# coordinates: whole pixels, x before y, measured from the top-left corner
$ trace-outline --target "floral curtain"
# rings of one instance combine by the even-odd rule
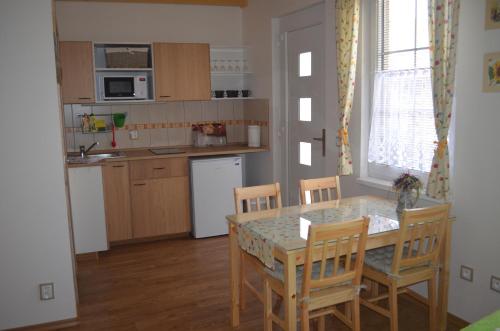
[[[336,30],[337,64],[338,86],[340,117],[337,144],[339,148],[338,171],[338,175],[350,175],[353,173],[351,152],[349,142],[348,131],[354,93],[357,55],[360,6],[360,0],[336,0]]]
[[[436,199],[448,199],[449,189],[449,165],[448,134],[452,113],[452,107],[454,92],[456,53],[460,0],[429,0],[429,24],[432,85],[433,98],[436,132],[438,137],[437,146],[435,150],[427,187],[427,195]]]

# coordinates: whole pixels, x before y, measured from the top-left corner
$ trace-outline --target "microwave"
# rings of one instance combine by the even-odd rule
[[[102,100],[144,100],[148,99],[148,77],[144,75],[138,75],[136,76],[102,76],[100,84],[101,94]]]

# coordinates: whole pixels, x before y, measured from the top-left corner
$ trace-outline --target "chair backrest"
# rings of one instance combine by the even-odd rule
[[[302,292],[304,297],[308,297],[311,290],[339,285],[346,282],[351,282],[352,285],[360,285],[364,260],[366,243],[368,232],[369,218],[365,217],[355,220],[332,224],[311,225],[309,229],[304,267],[304,278],[302,286]],[[320,272],[317,278],[313,279],[313,264],[314,260],[320,260]],[[333,264],[327,273],[328,263]],[[346,262],[342,268],[340,264],[341,260]],[[357,252],[354,258],[353,257],[353,252]]]
[[[278,208],[282,208],[281,192],[279,183],[248,187],[234,188],[235,209],[237,214],[256,211]]]
[[[341,199],[340,185],[338,175],[333,177],[328,177],[304,180],[300,180],[300,192],[301,202],[304,206],[310,201],[310,203],[320,202],[332,200]],[[310,200],[307,199],[309,196]]]
[[[394,257],[391,272],[397,276],[402,270],[420,266],[434,266],[438,264],[439,255],[449,216],[450,203],[436,206],[403,211],[400,223],[400,236],[398,241],[395,246]]]

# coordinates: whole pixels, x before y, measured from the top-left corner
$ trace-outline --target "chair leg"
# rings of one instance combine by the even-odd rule
[[[346,302],[345,305],[345,315],[348,320],[352,320],[352,306],[350,302]]]
[[[371,288],[370,292],[371,297],[377,297],[379,294],[379,283],[375,281],[371,281]]]
[[[304,331],[310,331],[309,324],[309,315],[308,306],[304,304],[303,304],[301,308],[301,330]]]
[[[239,293],[240,301],[240,310],[242,311],[246,309],[246,303],[245,292],[244,290],[246,285],[245,284],[246,279],[245,276],[245,267],[244,269],[245,259],[244,255],[241,251],[240,254],[240,276],[239,274],[240,280],[240,286],[239,290],[240,294]]]
[[[429,317],[429,330],[432,331],[436,330],[437,321],[436,320],[436,277],[434,274],[431,279],[429,279],[427,283],[428,289],[428,295]]]
[[[272,290],[268,281],[264,279],[264,330],[267,331],[272,331]]]
[[[360,300],[359,295],[355,295],[354,299],[352,302],[352,330],[355,331],[360,331]]]
[[[393,283],[388,286],[389,295],[389,299],[390,321],[390,330],[393,331],[398,331],[398,315],[397,294],[397,286]]]
[[[318,318],[318,331],[325,331],[325,316],[323,315],[319,317]]]

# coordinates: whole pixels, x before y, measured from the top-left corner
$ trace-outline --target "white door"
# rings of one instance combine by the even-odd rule
[[[325,80],[324,53],[324,28],[323,23],[286,33],[287,78],[288,130],[288,205],[299,205],[299,180],[312,178],[323,177],[325,173],[325,127],[324,84]]]

